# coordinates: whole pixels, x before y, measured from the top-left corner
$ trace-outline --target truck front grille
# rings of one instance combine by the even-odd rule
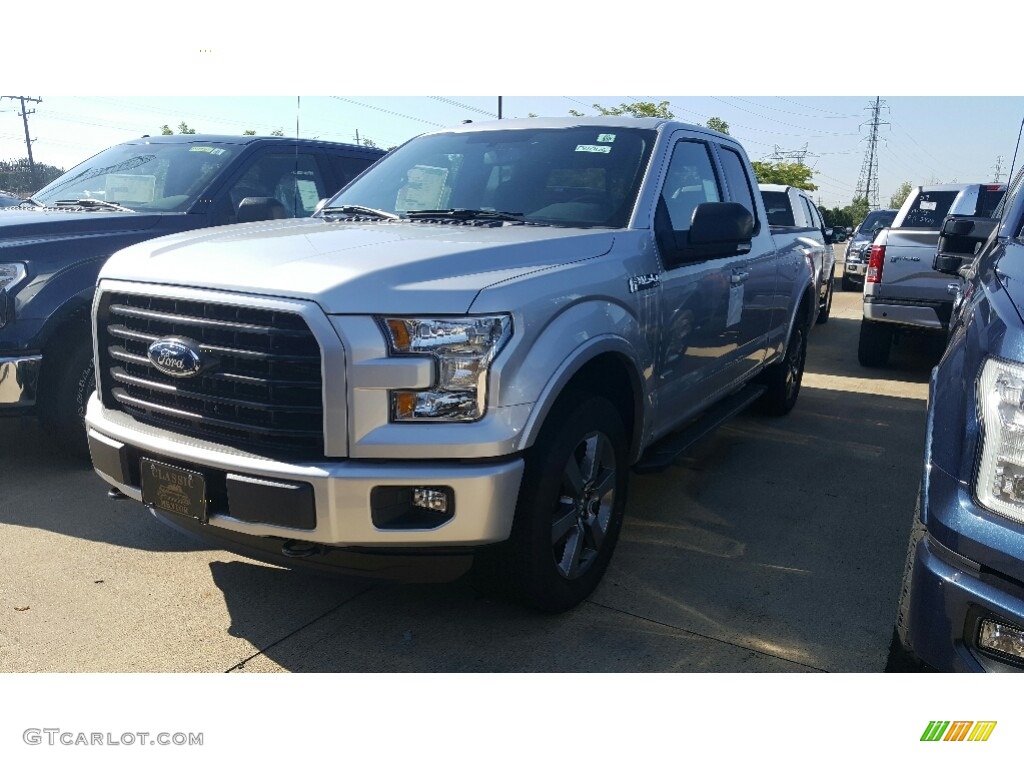
[[[101,297],[97,320],[101,398],[106,407],[120,410],[143,422],[187,436],[201,438],[271,456],[306,459],[324,457],[321,360],[319,344],[301,316],[292,312],[124,293],[107,293]],[[148,358],[148,348],[154,341],[173,335],[196,341],[213,364],[193,378],[175,378],[163,373]]]

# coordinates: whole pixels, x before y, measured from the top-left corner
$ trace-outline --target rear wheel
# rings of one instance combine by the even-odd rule
[[[807,325],[799,321],[794,324],[783,359],[766,369],[761,376],[761,382],[767,385],[767,391],[759,400],[761,410],[768,415],[779,416],[788,414],[795,405],[800,389],[806,360]]]
[[[864,318],[861,323],[858,346],[858,359],[861,365],[867,367],[885,367],[888,363],[893,337],[893,329],[890,325],[869,320]]]
[[[528,455],[510,540],[478,553],[473,572],[478,584],[542,611],[556,613],[575,607],[595,589],[606,569],[616,545],[624,513],[628,476],[625,429],[617,411],[606,399],[594,396],[563,401],[552,414]]]
[[[819,305],[819,312],[816,321],[817,325],[828,323],[833,297],[834,275],[834,268],[827,281],[827,292],[825,297],[820,300]]]
[[[841,279],[841,284],[843,292],[851,292],[859,290],[861,286],[857,283],[848,278],[844,271],[844,275]]]
[[[897,614],[885,669],[886,672],[912,672],[927,671],[928,667],[913,653],[908,644],[910,595],[914,561],[918,543],[925,534],[925,526],[920,523],[920,494],[915,512],[906,554]]]

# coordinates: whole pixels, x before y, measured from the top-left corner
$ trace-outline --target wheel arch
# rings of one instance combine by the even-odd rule
[[[607,398],[619,413],[629,439],[628,453],[630,464],[640,455],[645,429],[645,390],[642,377],[631,348],[625,340],[610,335],[589,340],[564,361],[547,381],[524,427],[518,446],[521,451],[532,446],[545,422],[554,409],[567,399],[580,397],[583,393],[596,394]]]

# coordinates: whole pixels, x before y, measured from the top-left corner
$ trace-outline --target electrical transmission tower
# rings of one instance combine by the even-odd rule
[[[855,197],[863,197],[868,201],[869,210],[876,210],[880,209],[878,186],[878,130],[881,125],[890,125],[880,119],[880,113],[882,108],[888,109],[887,105],[877,96],[875,102],[867,107],[871,112],[871,117],[864,125],[869,125],[871,130],[867,138],[868,146],[857,183]]]
[[[1002,159],[1003,159],[1001,155],[999,155],[996,160],[994,168],[994,182],[999,184],[1002,173],[1001,170]]]
[[[28,115],[33,114],[35,110],[27,110],[25,106],[25,102],[41,103],[42,98],[33,98],[22,96],[0,96],[0,99],[7,98],[20,101],[21,112],[17,114],[23,118],[24,129],[30,172],[32,186],[34,191],[36,186],[36,176],[32,151],[32,141],[30,137],[28,126]]]
[[[802,149],[785,151],[778,145],[774,145],[774,150],[771,156],[772,160],[779,162],[794,162],[800,165],[806,165],[805,160],[808,156],[815,157],[819,156],[808,152],[808,144],[805,143]]]

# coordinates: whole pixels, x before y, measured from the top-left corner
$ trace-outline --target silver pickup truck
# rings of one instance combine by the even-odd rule
[[[97,388],[86,413],[95,470],[117,490],[144,503],[162,520],[216,545],[266,561],[401,579],[446,580],[472,569],[479,583],[544,611],[563,611],[594,590],[611,557],[623,518],[629,473],[662,469],[709,430],[756,399],[769,415],[789,412],[799,394],[809,329],[819,301],[798,239],[773,238],[748,157],[735,139],[704,128],[665,120],[610,118],[509,120],[462,126],[413,138],[361,175],[309,219],[229,226],[152,240],[116,253],[100,274],[93,307]]]
[[[858,343],[858,358],[861,366],[880,367],[887,365],[893,340],[899,333],[946,333],[957,287],[947,276],[934,268],[941,227],[947,215],[990,216],[1005,191],[1005,184],[950,184],[915,187],[900,209],[890,227],[881,231],[872,242],[866,271],[863,299],[863,314]]]

